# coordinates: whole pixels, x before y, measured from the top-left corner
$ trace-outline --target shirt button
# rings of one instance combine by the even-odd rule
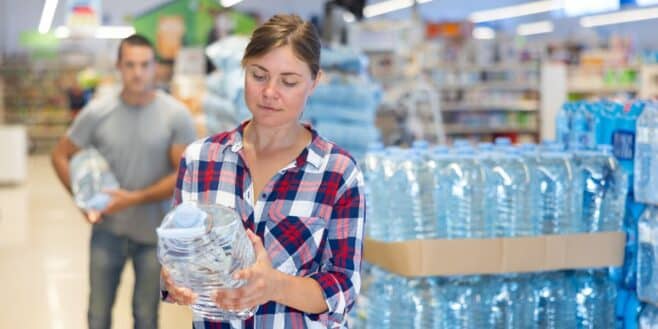
[[[264,199],[268,196],[264,193],[262,193],[261,196],[262,199]]]

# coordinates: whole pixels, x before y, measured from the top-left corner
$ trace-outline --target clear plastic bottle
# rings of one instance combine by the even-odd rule
[[[385,240],[387,235],[386,210],[386,193],[382,193],[385,186],[384,171],[383,173],[382,163],[384,155],[384,149],[381,143],[370,144],[369,149],[364,158],[364,170],[366,202],[366,231],[368,236],[374,239],[381,240]]]
[[[650,103],[645,106],[644,110],[637,120],[637,128],[635,148],[634,174],[634,193],[636,201],[646,203],[658,205],[658,105],[655,103]]]
[[[101,211],[105,209],[110,201],[110,197],[104,190],[119,189],[119,184],[108,163],[98,151],[92,148],[88,148],[77,152],[72,158],[70,162],[69,171],[71,182],[71,187],[76,205],[82,209],[89,210]]]
[[[645,210],[639,220],[638,225],[638,238],[639,246],[637,259],[638,263],[637,272],[637,293],[640,300],[658,305],[658,264],[657,260],[658,252],[658,208],[654,206],[648,206]]]
[[[216,320],[246,319],[254,314],[255,308],[235,311],[218,309],[211,296],[220,288],[235,288],[245,285],[245,281],[232,279],[232,274],[255,263],[255,254],[251,243],[247,236],[241,219],[234,210],[220,205],[184,202],[170,211],[156,231],[158,236],[158,258],[163,267],[168,270],[173,281],[178,286],[189,288],[198,295],[196,303],[191,306],[193,313],[199,317]]]
[[[567,295],[568,286],[564,272],[549,272],[537,275],[532,281],[533,287],[533,297],[534,309],[532,322],[530,327],[540,329],[554,329],[575,328],[575,311],[571,304],[568,302]]]
[[[534,233],[534,227],[528,214],[529,189],[530,177],[529,170],[517,149],[510,146],[499,146],[492,152],[481,153],[479,159],[484,172],[485,182],[485,194],[484,211],[485,222],[493,224],[493,235],[499,237],[529,236]]]

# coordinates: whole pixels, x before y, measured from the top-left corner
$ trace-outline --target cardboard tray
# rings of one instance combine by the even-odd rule
[[[417,240],[398,242],[384,242],[366,238],[364,248],[364,259],[370,263],[402,276],[435,276],[532,272],[555,270],[622,266],[624,257],[625,235],[622,231],[586,234],[552,235],[529,237],[485,239]]]

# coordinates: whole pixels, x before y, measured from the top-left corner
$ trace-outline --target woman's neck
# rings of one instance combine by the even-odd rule
[[[155,95],[155,90],[153,89],[138,93],[133,93],[129,92],[124,89],[121,93],[121,97],[122,101],[128,105],[132,106],[139,107],[147,105],[154,99]]]
[[[253,146],[254,150],[260,153],[267,153],[290,149],[301,144],[307,144],[310,140],[310,134],[307,129],[297,122],[289,125],[274,127],[266,127],[260,126],[252,120],[245,125],[244,134],[245,141]]]

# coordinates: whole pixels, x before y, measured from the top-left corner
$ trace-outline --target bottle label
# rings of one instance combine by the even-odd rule
[[[647,223],[642,222],[638,224],[638,239],[639,243],[653,243],[652,239],[651,228]]]
[[[620,160],[632,160],[634,156],[635,144],[635,134],[631,131],[618,130],[614,132],[612,137],[613,153],[616,158]]]

